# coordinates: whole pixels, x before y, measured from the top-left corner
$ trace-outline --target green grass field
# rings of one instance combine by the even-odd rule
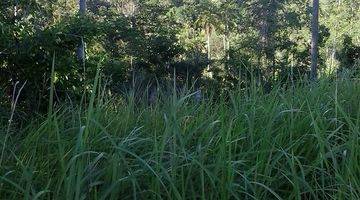
[[[307,86],[299,86],[294,90],[275,89],[268,95],[254,89],[250,92],[238,91],[230,92],[229,97],[195,103],[191,95],[186,94],[165,98],[162,102],[152,106],[134,104],[131,94],[128,99],[107,99],[104,95],[92,94],[86,108],[70,104],[54,106],[47,116],[39,116],[23,129],[16,128],[16,123],[9,126],[5,121],[0,129],[2,144],[2,151],[0,163],[0,199],[181,199],[299,199],[360,199],[360,83],[355,81],[340,81],[336,83],[328,81],[321,81],[317,85]]]

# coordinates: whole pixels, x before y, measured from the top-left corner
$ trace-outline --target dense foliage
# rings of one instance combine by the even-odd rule
[[[84,91],[89,91],[89,86],[99,62],[111,92],[119,92],[135,87],[142,91],[146,85],[166,84],[171,79],[176,78],[180,87],[186,83],[194,84],[196,79],[196,88],[208,88],[217,89],[220,93],[233,88],[240,83],[244,86],[250,83],[251,78],[270,87],[272,82],[281,81],[296,80],[308,74],[309,68],[310,29],[311,5],[309,1],[269,0],[234,1],[208,0],[197,1],[191,0],[162,1],[156,0],[86,0],[87,6],[85,15],[78,12],[78,1],[74,0],[20,0],[18,1],[2,1],[0,9],[0,80],[2,103],[9,100],[16,82],[27,83],[23,92],[23,108],[28,111],[40,111],[46,108],[51,65],[55,54],[56,92],[58,101],[66,99],[76,100],[80,98]],[[360,26],[359,2],[354,0],[332,1],[322,1],[320,21],[320,70],[324,76],[335,72],[339,69],[358,67]],[[85,60],[79,60],[77,56],[80,44],[84,44]]]
[[[360,86],[358,78],[360,74],[360,0],[319,0],[283,0],[2,0],[0,4],[0,199],[225,199],[360,199],[360,103]],[[320,23],[317,15],[320,10]]]

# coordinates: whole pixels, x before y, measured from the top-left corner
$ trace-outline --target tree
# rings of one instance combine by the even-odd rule
[[[311,75],[310,75],[312,80],[316,80],[317,79],[318,63],[318,50],[319,30],[319,0],[313,0],[313,7],[312,20],[311,31],[312,35],[311,42]]]
[[[85,60],[85,46],[83,38],[83,36],[80,36],[81,39],[78,47],[77,48],[77,57],[79,61],[83,64]],[[81,18],[85,16],[86,10],[86,0],[79,0],[79,14]]]
[[[344,72],[346,68],[347,69],[352,73],[354,73],[354,75],[359,75],[360,53],[360,46],[354,44],[351,37],[347,35],[346,35],[343,41],[342,48],[340,52],[339,50],[337,57],[340,62],[340,66],[339,70]]]

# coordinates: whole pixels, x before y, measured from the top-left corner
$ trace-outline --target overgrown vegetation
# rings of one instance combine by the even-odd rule
[[[37,0],[3,1],[0,8],[0,81],[1,103],[10,108],[8,103],[13,89],[16,82],[28,82],[21,98],[22,110],[27,113],[46,112],[52,59],[56,53],[56,100],[60,102],[66,100],[79,101],[84,91],[89,91],[98,63],[104,61],[102,72],[107,75],[108,88],[114,93],[118,94],[130,89],[141,88],[145,85],[168,84],[175,76],[179,87],[185,87],[180,83],[197,82],[196,89],[216,89],[218,94],[234,89],[239,83],[245,88],[254,74],[258,83],[271,87],[272,83],[279,82],[296,81],[310,74],[310,27],[313,8],[311,1],[267,0],[236,1],[206,0],[199,1],[191,0],[186,1],[176,0],[56,0],[49,1]],[[359,2],[354,0],[320,1],[319,48],[319,63],[318,68],[320,76],[327,76],[350,68],[353,72],[359,65],[359,33],[360,27]],[[79,3],[84,4],[85,10],[79,11]]]
[[[162,101],[152,106],[145,104],[134,105],[133,95],[129,94],[127,99],[107,99],[96,86],[87,107],[66,104],[58,106],[46,116],[41,116],[19,131],[14,123],[7,134],[4,121],[1,136],[10,135],[1,157],[1,174],[0,197],[10,199],[208,199],[360,199],[360,148],[359,129],[360,117],[359,94],[360,86],[357,81],[329,81],[323,80],[317,85],[308,85],[298,86],[295,90],[276,87],[268,95],[257,89],[242,90],[231,92],[227,96],[216,100],[205,99],[198,103],[194,102],[191,94],[179,94],[171,97],[165,96]]]
[[[310,1],[286,0],[249,0],[243,1],[195,0],[3,0],[0,9],[0,199],[177,199],[333,199],[360,200],[360,86],[359,82],[360,52],[360,2],[356,0],[314,0]]]

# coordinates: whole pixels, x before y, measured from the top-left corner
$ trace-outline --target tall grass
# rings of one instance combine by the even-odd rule
[[[253,199],[360,199],[360,143],[359,134],[360,112],[360,83],[351,81],[339,81],[335,92],[335,83],[324,80],[315,86],[299,86],[293,91],[286,91],[279,87],[275,88],[270,94],[263,94],[260,90],[249,92],[235,91],[228,94],[228,98],[221,98],[217,100],[206,100],[196,103],[190,94],[177,95],[166,97],[156,105],[135,104],[131,95],[126,99],[105,99],[96,79],[87,109],[72,105],[61,105],[54,108],[49,115],[36,119],[25,129],[15,131],[8,140],[4,149],[4,158],[0,167],[0,199]]]

